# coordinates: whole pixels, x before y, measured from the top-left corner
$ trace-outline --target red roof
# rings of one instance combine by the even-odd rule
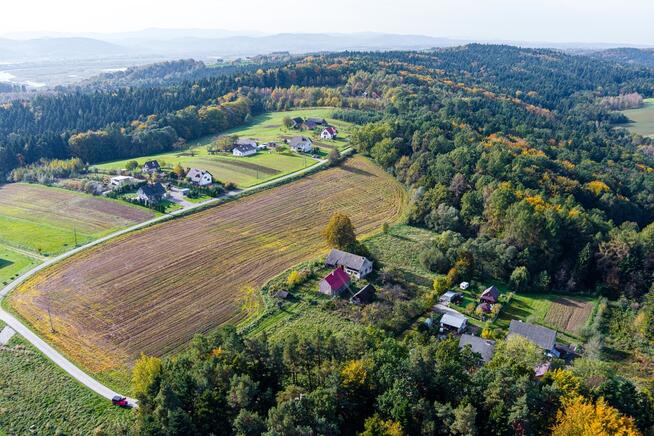
[[[338,268],[324,278],[330,286],[332,290],[339,290],[350,283],[350,278],[348,274],[341,268]]]
[[[331,126],[324,129],[326,131],[331,135],[333,135],[337,133],[337,130],[333,127]]]

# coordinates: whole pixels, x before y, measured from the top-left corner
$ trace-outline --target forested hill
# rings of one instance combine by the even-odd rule
[[[652,48],[647,49],[629,48],[615,48],[606,50],[594,51],[585,53],[586,55],[596,59],[611,61],[627,65],[639,65],[654,68],[654,49]]]

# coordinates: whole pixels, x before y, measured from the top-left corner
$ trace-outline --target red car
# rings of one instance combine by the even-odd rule
[[[126,397],[124,397],[116,395],[112,399],[112,404],[116,406],[123,407],[129,407],[129,403]]]

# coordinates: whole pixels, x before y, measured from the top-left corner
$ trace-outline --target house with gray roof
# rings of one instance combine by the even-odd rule
[[[548,353],[558,357],[559,353],[555,348],[557,332],[548,328],[532,324],[517,320],[511,320],[509,328],[508,338],[515,335],[523,337],[544,350]]]
[[[459,348],[462,349],[469,345],[473,352],[481,355],[483,361],[486,362],[490,361],[494,353],[495,347],[495,341],[475,336],[468,334],[462,334],[459,340]]]
[[[145,184],[141,186],[137,192],[138,199],[142,201],[146,204],[151,205],[157,204],[163,200],[166,196],[166,190],[162,184],[157,182],[153,184]]]
[[[257,149],[256,142],[254,142],[255,146],[249,143],[239,144],[233,148],[232,152],[234,156],[241,157],[253,155],[257,153]]]
[[[368,259],[366,257],[360,256],[333,248],[326,258],[325,264],[329,267],[343,267],[347,273],[354,276],[359,279],[363,278],[372,272],[373,266],[372,262]]]
[[[297,152],[309,152],[313,150],[313,143],[311,139],[307,137],[303,136],[295,136],[288,140],[289,147],[293,150]]]
[[[467,318],[460,314],[456,314],[452,312],[448,312],[443,315],[440,321],[440,326],[442,330],[447,330],[454,331],[457,333],[461,333],[466,330],[467,324]]]

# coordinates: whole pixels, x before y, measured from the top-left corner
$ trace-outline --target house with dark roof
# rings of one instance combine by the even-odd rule
[[[323,118],[313,117],[311,117],[306,120],[306,123],[311,123],[317,126],[318,125],[326,125],[327,123],[325,119]]]
[[[480,302],[476,309],[484,313],[491,313],[492,309],[492,306],[488,303],[486,302],[482,302],[481,304]]]
[[[159,164],[158,161],[154,160],[150,160],[150,161],[145,162],[143,166],[142,167],[142,172],[151,174],[160,172],[161,169]]]
[[[494,304],[498,302],[499,296],[499,290],[494,286],[492,286],[483,291],[480,297],[480,302],[485,302],[490,304]]]
[[[555,349],[557,332],[548,328],[516,320],[511,320],[509,328],[509,332],[507,337],[516,336],[521,336],[543,349],[545,352],[558,357],[561,354]]]
[[[149,205],[157,204],[163,200],[166,195],[166,191],[163,185],[159,182],[152,184],[146,184],[141,186],[137,192],[138,199]]]
[[[297,129],[299,129],[303,126],[304,122],[303,118],[299,117],[296,117],[292,119],[292,128]]]
[[[256,153],[258,149],[258,145],[257,141],[251,138],[237,138],[233,144],[232,151],[233,155],[241,157],[246,156],[252,155]]]
[[[329,267],[342,267],[347,273],[352,275],[359,279],[363,278],[372,272],[373,266],[372,262],[365,257],[357,255],[336,249],[332,249],[326,258],[325,265]]]
[[[192,183],[199,186],[205,186],[209,185],[213,183],[213,178],[211,174],[207,171],[202,170],[197,168],[191,168],[186,175],[186,179],[187,179]]]
[[[349,287],[350,283],[350,278],[348,274],[341,268],[337,268],[320,281],[319,288],[320,292],[326,295],[332,296],[336,296],[340,295],[343,291]]]
[[[369,304],[374,301],[376,293],[375,287],[371,284],[368,284],[362,288],[350,298],[350,302],[354,304],[361,305]]]
[[[468,334],[462,334],[459,340],[459,348],[462,349],[466,347],[466,346],[470,346],[471,350],[472,351],[481,355],[483,361],[486,362],[490,361],[494,353],[495,347],[495,341],[475,336]]]
[[[327,139],[331,140],[336,138],[338,133],[335,127],[329,126],[324,129],[321,133],[321,138],[323,139]]]
[[[465,316],[451,312],[446,312],[442,317],[440,321],[440,326],[443,331],[447,330],[456,332],[457,333],[461,333],[466,330],[467,324],[467,319]]]
[[[311,152],[313,149],[313,144],[311,139],[304,136],[295,136],[288,140],[289,147],[294,151],[299,152]]]

